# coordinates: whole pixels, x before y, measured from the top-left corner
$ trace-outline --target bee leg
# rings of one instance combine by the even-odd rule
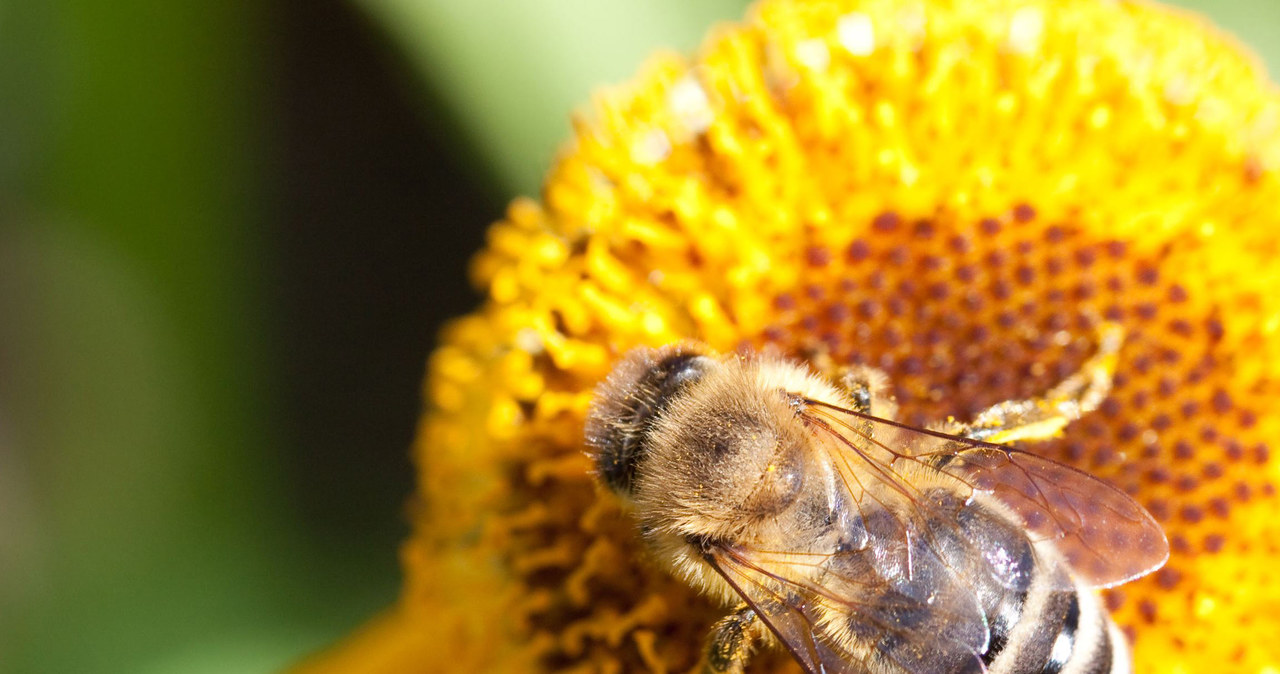
[[[1056,437],[1067,424],[1096,409],[1109,394],[1117,362],[1117,353],[1123,340],[1123,330],[1115,323],[1104,323],[1100,328],[1098,352],[1085,363],[1082,368],[1049,391],[1044,397],[998,403],[979,414],[971,423],[951,430],[967,437],[1001,444],[1027,440],[1041,440]]]
[[[762,626],[755,611],[744,605],[735,612],[716,622],[710,633],[699,670],[700,674],[742,674],[750,656],[753,645],[760,638]]]
[[[897,404],[889,390],[889,378],[883,371],[867,366],[844,366],[836,370],[834,380],[840,389],[848,395],[854,411],[883,418],[894,418],[897,411]]]

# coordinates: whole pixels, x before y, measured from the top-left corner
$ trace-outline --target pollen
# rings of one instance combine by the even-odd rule
[[[693,667],[709,628],[726,610],[653,565],[618,501],[597,485],[584,451],[582,423],[594,388],[631,347],[697,339],[721,351],[754,350],[873,366],[887,372],[904,421],[968,418],[996,402],[1042,395],[1097,353],[1100,326],[1116,323],[1123,333],[1111,392],[1096,409],[1047,440],[1019,445],[1106,479],[1141,502],[1165,528],[1173,551],[1166,568],[1103,596],[1133,644],[1136,672],[1207,671],[1269,672],[1280,668],[1280,458],[1278,454],[1280,385],[1280,98],[1248,54],[1198,19],[1149,4],[1070,0],[763,0],[741,24],[718,28],[693,57],[657,56],[632,83],[600,94],[548,176],[541,201],[514,201],[471,268],[485,303],[447,328],[428,366],[428,406],[415,449],[420,484],[410,512],[415,531],[402,550],[405,591],[388,613],[298,670],[304,672],[682,672]],[[768,650],[752,660],[752,672],[798,672],[788,655]]]

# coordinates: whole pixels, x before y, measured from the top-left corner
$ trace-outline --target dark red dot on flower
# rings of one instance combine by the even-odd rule
[[[1153,499],[1146,503],[1147,511],[1158,521],[1167,521],[1170,517],[1170,507],[1167,501],[1163,499]]]
[[[1159,272],[1155,266],[1144,265],[1137,270],[1136,277],[1139,282],[1143,285],[1150,286],[1155,284],[1159,279]]]
[[[818,246],[810,246],[805,250],[806,261],[810,266],[818,268],[827,266],[831,261],[831,256],[830,252],[826,247]]]
[[[877,216],[873,220],[872,225],[875,230],[882,232],[891,232],[897,229],[901,222],[901,218],[896,212],[890,211],[886,211]]]
[[[1205,537],[1203,544],[1203,549],[1210,554],[1215,554],[1221,551],[1225,544],[1225,538],[1220,534],[1214,533]]]
[[[1142,620],[1148,623],[1154,623],[1157,616],[1157,607],[1154,601],[1150,599],[1144,598],[1138,602],[1137,607],[1138,613]]]
[[[1177,586],[1182,578],[1182,573],[1176,569],[1166,566],[1156,573],[1156,582],[1162,589],[1171,590]]]
[[[1023,264],[1015,269],[1015,278],[1017,282],[1023,285],[1031,285],[1035,278],[1035,271],[1028,265]]]
[[[1224,414],[1230,410],[1232,406],[1232,401],[1230,395],[1224,390],[1220,388],[1214,391],[1211,400],[1211,404],[1214,411],[1220,414]]]

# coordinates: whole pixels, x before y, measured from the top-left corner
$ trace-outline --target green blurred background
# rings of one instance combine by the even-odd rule
[[[0,0],[0,672],[259,672],[276,670],[333,640],[394,599],[398,587],[397,544],[406,532],[401,506],[414,485],[407,452],[420,402],[420,372],[440,322],[476,302],[465,281],[465,261],[510,197],[533,193],[574,108],[596,84],[624,80],[654,47],[692,48],[710,23],[741,14],[743,0],[482,0],[243,0],[168,2],[161,0]],[[1280,68],[1280,1],[1199,0],[1181,3],[1209,14]]]

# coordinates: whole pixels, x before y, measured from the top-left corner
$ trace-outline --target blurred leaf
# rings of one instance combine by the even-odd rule
[[[1269,74],[1273,82],[1280,67],[1280,3],[1273,0],[1177,0],[1169,3],[1198,12],[1216,24],[1222,29],[1232,34],[1243,44],[1260,56],[1269,66]]]
[[[438,88],[490,169],[509,191],[534,195],[558,143],[569,136],[568,112],[586,102],[591,91],[603,84],[626,81],[648,55],[661,46],[690,52],[713,23],[740,18],[747,0],[645,0],[536,0],[459,2],[452,0],[355,0],[369,10],[401,44],[420,71]]]
[[[261,180],[256,102],[259,16],[253,2],[171,3],[148,0],[67,0],[51,3],[15,3],[0,7],[0,63],[24,65],[0,68],[0,139],[18,156],[0,172],[3,324],[0,328],[0,418],[6,423],[4,464],[20,472],[27,487],[17,512],[27,520],[4,528],[21,536],[24,553],[8,563],[22,564],[23,584],[0,593],[0,670],[19,672],[135,672],[180,653],[253,638],[284,641],[262,668],[284,664],[279,653],[311,647],[297,627],[319,623],[286,601],[294,583],[290,564],[301,556],[279,507],[280,482],[272,461],[257,274],[263,257],[256,234]]]

